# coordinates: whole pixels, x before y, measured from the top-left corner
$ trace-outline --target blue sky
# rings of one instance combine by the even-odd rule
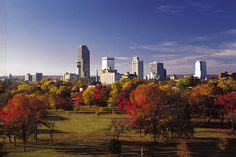
[[[144,60],[145,66],[145,73],[148,73],[148,63],[156,60],[164,63],[168,73],[174,73],[178,74],[189,73],[194,73],[194,62],[198,59],[203,59],[207,61],[207,67],[208,73],[214,74],[226,70],[235,71],[236,67],[236,0],[123,0],[0,0],[0,75],[5,75],[9,73],[16,74],[22,74],[40,72],[47,74],[62,74],[66,72],[76,72],[76,49],[81,44],[87,44],[91,52],[91,73],[95,75],[96,69],[101,69],[101,56],[112,56],[116,57],[116,67],[120,73],[131,71],[131,57],[138,56]]]

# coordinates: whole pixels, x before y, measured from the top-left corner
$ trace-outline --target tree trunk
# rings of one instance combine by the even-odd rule
[[[38,126],[36,121],[35,128],[35,140],[38,141]]]
[[[232,118],[231,120],[231,124],[232,128],[230,129],[234,130],[234,119]]]
[[[140,139],[142,136],[142,129],[140,129],[139,134]]]
[[[172,128],[171,130],[171,140],[173,140],[174,136],[174,132]]]
[[[8,137],[9,143],[12,143],[11,138],[11,134],[9,130],[8,133]]]
[[[23,148],[24,153],[26,150],[26,131],[24,129],[22,132],[22,136]]]
[[[208,117],[208,124],[211,124],[211,112],[210,110]]]
[[[116,136],[116,141],[119,142],[119,135]]]
[[[53,130],[50,130],[50,135],[51,141],[51,145],[53,145]]]
[[[154,136],[154,142],[155,144],[157,140],[155,139],[157,138],[156,131],[153,132]]]
[[[14,146],[16,146],[16,135],[15,130],[13,135],[14,139]]]
[[[223,126],[224,122],[224,113],[222,113],[221,116],[221,123]]]
[[[154,142],[155,144],[157,142],[156,137],[157,139],[157,134],[156,127],[157,126],[153,125],[153,130],[154,140],[153,138]]]

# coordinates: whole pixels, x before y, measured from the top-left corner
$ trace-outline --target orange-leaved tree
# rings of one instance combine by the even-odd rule
[[[18,94],[8,101],[7,105],[3,108],[1,110],[0,118],[4,121],[6,125],[13,129],[14,135],[16,135],[16,134],[22,138],[23,145],[24,147],[24,152],[25,150],[26,143],[27,141],[27,137],[33,133],[34,131],[34,127],[36,123],[44,118],[45,118],[46,112],[46,107],[43,101],[39,100],[35,95],[19,94]]]
[[[142,85],[138,86],[135,90],[132,91],[130,98],[133,106],[129,113],[130,113],[130,117],[131,123],[135,127],[140,128],[138,129],[143,128],[144,132],[151,133],[153,134],[153,138],[154,142],[156,142],[157,136],[159,129],[160,120],[164,117],[163,111],[166,105],[165,92],[161,90],[158,86],[158,85],[153,84],[149,85]]]

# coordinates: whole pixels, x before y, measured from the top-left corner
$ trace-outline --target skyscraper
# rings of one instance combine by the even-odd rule
[[[32,76],[32,81],[35,82],[41,81],[43,78],[43,74],[41,73],[34,73],[36,74]]]
[[[142,78],[143,79],[144,68],[143,67],[143,61],[138,58],[140,57],[133,57],[132,62],[132,73],[137,75],[139,77],[137,78]]]
[[[199,60],[195,62],[195,73],[194,77],[196,77],[200,79],[203,79],[207,77],[207,75],[206,62],[202,60]]]
[[[159,63],[155,61],[154,62],[149,64],[150,66],[150,74],[148,76],[149,79],[157,79],[161,81],[167,80],[166,79],[166,68],[165,70],[164,65],[163,63]]]
[[[90,52],[87,46],[85,45],[81,45],[78,49],[78,55],[77,66],[79,79],[89,79],[90,77]]]
[[[115,68],[115,61],[114,57],[102,57],[102,70],[107,70],[105,69],[110,70],[114,70]]]

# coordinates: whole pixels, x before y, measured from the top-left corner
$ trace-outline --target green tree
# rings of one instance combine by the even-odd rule
[[[185,89],[191,87],[193,87],[200,83],[200,80],[196,78],[191,76],[192,77],[184,77],[180,78],[176,84],[176,88],[177,87],[180,89]]]
[[[93,92],[93,88],[92,87],[88,87],[83,93],[83,96],[84,102],[87,106],[88,105],[92,106],[94,103]]]

